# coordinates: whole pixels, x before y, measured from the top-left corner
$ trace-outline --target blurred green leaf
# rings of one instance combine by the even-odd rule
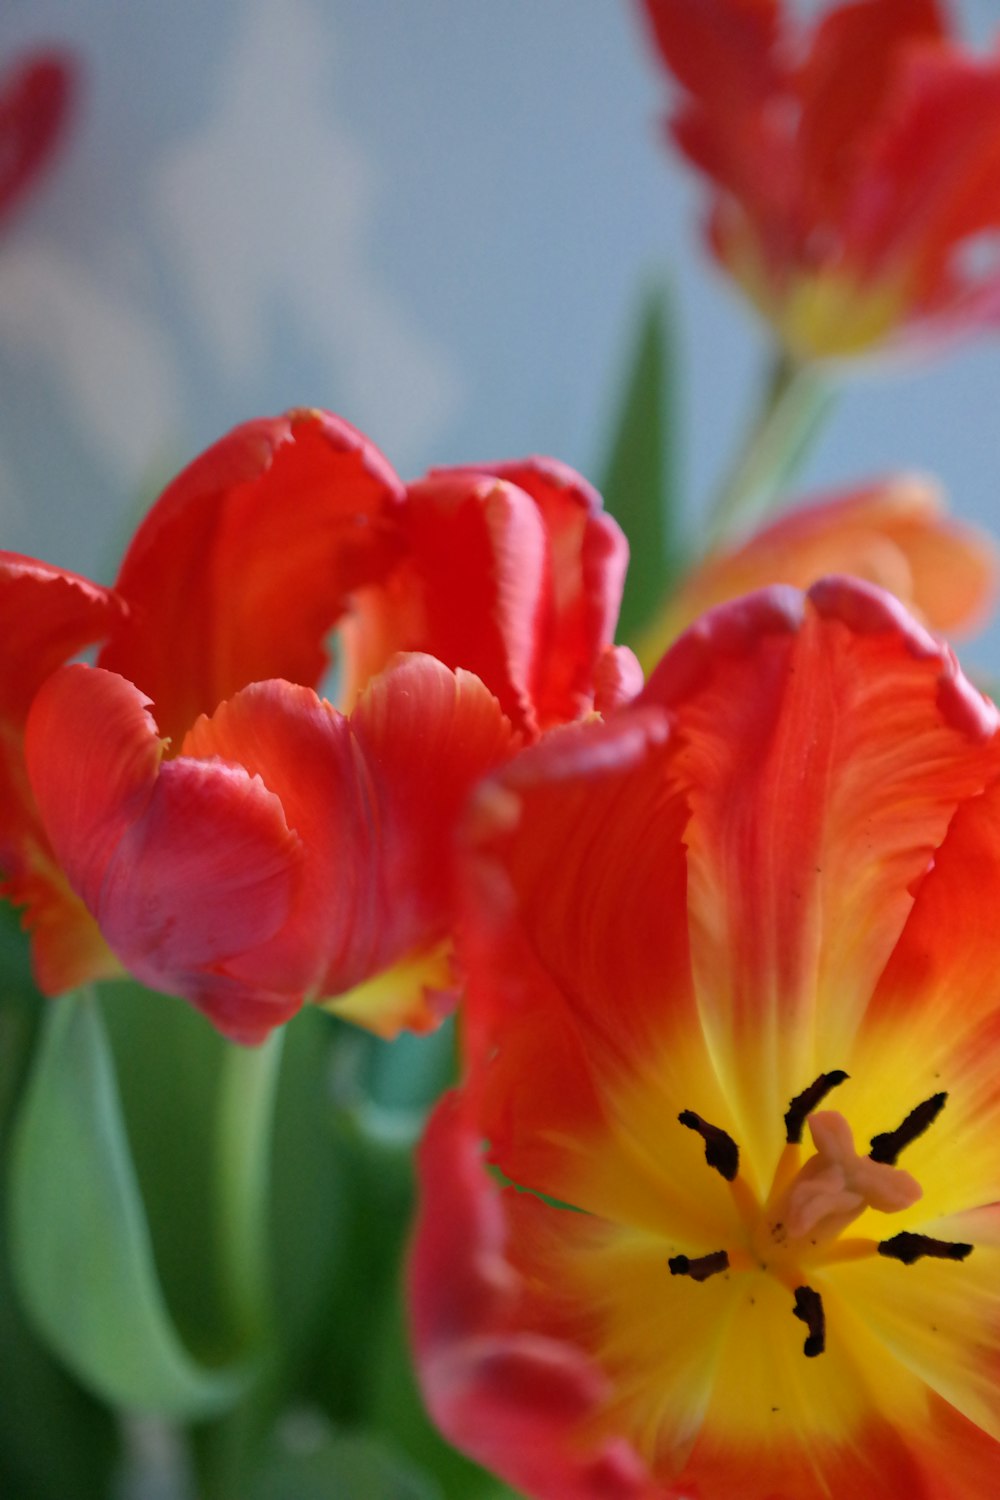
[[[348,1218],[356,1211],[349,1164],[343,1159],[331,1118],[331,1097],[335,1046],[343,1028],[321,1009],[307,1006],[287,1027],[284,1058],[278,1086],[272,1168],[272,1235],[279,1330],[290,1383],[298,1379],[299,1369],[315,1347],[321,1312],[338,1277],[351,1275],[345,1260]]]
[[[47,1015],[30,1083],[23,1097],[12,1150],[10,1192],[11,1254],[15,1280],[24,1307],[38,1331],[86,1386],[124,1409],[155,1411],[178,1417],[219,1409],[238,1397],[246,1375],[240,1372],[201,1368],[185,1350],[168,1315],[154,1265],[149,1230],[126,1136],[109,1047],[96,1000],[86,995],[63,996]]]
[[[184,1001],[148,991],[131,980],[100,985],[100,1008],[111,1046],[126,1135],[149,1230],[159,1280],[168,1309],[183,1342],[199,1358],[214,1365],[230,1355],[236,1342],[224,1316],[216,1259],[214,1128],[226,1043],[205,1018]]]
[[[349,1500],[441,1500],[441,1491],[430,1477],[418,1473],[410,1464],[376,1438],[365,1434],[324,1432],[321,1426],[307,1421],[286,1424],[281,1449],[271,1454],[249,1487],[248,1500],[331,1500],[334,1496]]]
[[[608,511],[621,523],[632,551],[620,617],[619,638],[632,639],[664,599],[684,565],[677,456],[678,436],[677,402],[678,378],[672,296],[660,285],[647,294],[641,313],[622,402],[618,411],[600,486]]]
[[[0,904],[0,1351],[0,1495],[26,1500],[107,1500],[116,1450],[116,1428],[110,1414],[72,1380],[37,1341],[21,1313],[12,1284],[3,1214],[10,1126],[23,1079],[28,1075],[32,1048],[45,1007],[54,1003],[41,998],[32,984],[25,937],[11,908]]]

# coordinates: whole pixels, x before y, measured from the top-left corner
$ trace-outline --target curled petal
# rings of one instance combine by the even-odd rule
[[[447,1096],[432,1116],[419,1156],[423,1195],[409,1274],[414,1350],[424,1396],[438,1425],[456,1445],[538,1500],[654,1500],[670,1500],[671,1491],[654,1488],[626,1444],[589,1435],[586,1422],[598,1409],[605,1383],[580,1350],[522,1325],[520,1317],[524,1295],[520,1279],[505,1257],[506,1228],[499,1194],[482,1167],[477,1142],[454,1096]]]
[[[603,653],[611,644],[617,623],[628,558],[628,546],[619,525],[603,511],[601,497],[578,473],[554,459],[538,457],[490,466],[489,473],[529,494],[538,508],[547,537],[551,594],[538,651],[537,678],[533,693],[537,718],[543,727],[577,718],[590,709],[594,696],[594,678]],[[462,471],[435,471],[440,475]]]
[[[279,929],[288,916],[301,860],[299,838],[288,829],[279,800],[241,767],[182,759],[162,764],[162,745],[146,707],[148,701],[129,682],[105,670],[74,666],[60,669],[44,685],[33,704],[26,735],[26,762],[44,826],[66,875],[126,968],[151,987],[185,995],[211,1012],[211,983],[203,994],[202,978]],[[242,1039],[246,1032],[235,1026],[225,1028]]]
[[[192,728],[184,743],[184,756],[241,766],[273,791],[302,844],[301,879],[293,906],[282,928],[226,965],[229,976],[249,988],[255,983],[320,999],[344,997],[343,1014],[388,1036],[405,1024],[420,1030],[437,1023],[456,998],[449,956],[441,947],[450,925],[453,871],[451,849],[458,813],[474,781],[513,751],[512,733],[495,700],[470,673],[452,673],[431,658],[407,658],[372,683],[349,721],[308,689],[280,681],[252,685]]]
[[[578,475],[552,460],[535,459],[490,467],[432,471],[426,480],[410,486],[401,519],[406,558],[386,585],[367,590],[357,601],[347,634],[348,702],[396,651],[427,651],[452,667],[473,670],[495,694],[512,722],[531,733],[590,711],[593,704],[598,663],[613,637],[628,550],[615,521],[601,513],[599,497]]]
[[[139,529],[123,561],[116,587],[131,609],[129,626],[106,647],[99,664],[134,681],[153,701],[161,730],[178,745],[193,720],[251,682],[276,677],[317,684],[328,662],[325,640],[352,590],[383,574],[396,552],[392,518],[403,488],[384,458],[349,424],[327,413],[303,410],[238,427],[197,459],[171,483]]]
[[[45,563],[11,553],[0,553],[0,636],[4,643],[4,669],[0,685],[0,720],[21,725],[36,690],[51,672],[89,645],[99,641],[121,626],[126,613],[120,596],[81,577]]]
[[[4,643],[4,668],[0,685],[0,865],[4,878],[2,894],[25,910],[23,919],[32,936],[32,959],[36,981],[45,993],[54,994],[88,980],[117,972],[118,967],[85,907],[69,887],[54,856],[39,819],[24,760],[24,722],[34,694],[47,677],[66,660],[119,627],[125,609],[115,594],[82,578],[46,564],[12,554],[0,552],[0,636]]]

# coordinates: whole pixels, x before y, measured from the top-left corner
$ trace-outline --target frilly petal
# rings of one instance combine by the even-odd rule
[[[628,549],[616,522],[602,513],[599,496],[577,474],[552,460],[534,459],[516,463],[433,471],[426,479],[409,487],[401,521],[406,557],[391,579],[360,594],[345,631],[349,702],[397,651],[426,651],[452,667],[473,670],[493,692],[514,724],[532,734],[553,724],[580,717],[592,709],[598,664],[614,635]]]

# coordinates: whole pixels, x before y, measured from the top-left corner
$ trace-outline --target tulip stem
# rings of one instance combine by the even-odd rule
[[[216,1139],[218,1239],[222,1294],[228,1304],[236,1333],[248,1353],[264,1343],[273,1318],[269,1219],[272,1133],[275,1100],[283,1046],[284,1028],[278,1028],[259,1048],[232,1045],[226,1051],[220,1084]]]
[[[797,470],[831,405],[832,389],[813,366],[798,364],[783,352],[775,358],[765,394],[733,462],[724,477],[710,509],[707,529],[709,549],[726,540],[733,530],[754,524],[775,500]]]

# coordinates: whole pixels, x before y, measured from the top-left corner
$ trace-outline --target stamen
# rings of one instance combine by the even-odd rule
[[[831,1090],[848,1079],[849,1075],[844,1070],[834,1070],[822,1074],[810,1085],[793,1099],[784,1116],[786,1131],[786,1143],[791,1144],[799,1144],[802,1139],[802,1133],[806,1119]]]
[[[803,1346],[803,1352],[807,1358],[814,1358],[825,1350],[825,1315],[821,1295],[808,1285],[803,1285],[795,1289],[795,1305],[792,1314],[807,1326],[809,1332]]]
[[[705,1143],[705,1159],[708,1165],[717,1170],[727,1182],[733,1182],[737,1176],[739,1168],[739,1148],[731,1136],[721,1128],[711,1125],[691,1110],[683,1110],[677,1118],[681,1124],[701,1135]]]
[[[671,1274],[675,1276],[681,1275],[686,1276],[697,1282],[703,1282],[713,1276],[729,1269],[729,1257],[724,1249],[693,1259],[682,1254],[669,1258],[668,1263]]]
[[[924,1257],[955,1261],[964,1261],[974,1248],[973,1244],[945,1241],[918,1233],[900,1232],[891,1238],[878,1243],[877,1250],[880,1255],[898,1260],[907,1266]]]
[[[939,1092],[915,1107],[895,1130],[878,1134],[871,1138],[869,1157],[875,1162],[895,1166],[900,1152],[925,1132],[941,1111],[948,1097],[946,1092]]]

